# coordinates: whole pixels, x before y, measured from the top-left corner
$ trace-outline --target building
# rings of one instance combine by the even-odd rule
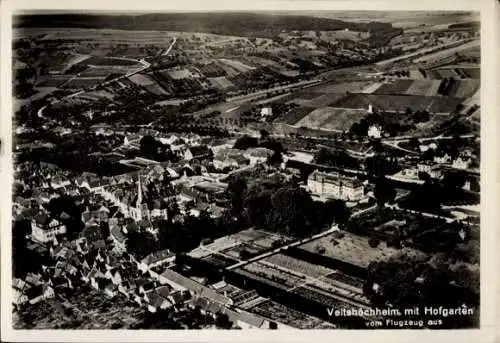
[[[434,157],[434,162],[438,164],[446,164],[450,162],[451,161],[451,157],[446,153],[445,154],[437,156]]]
[[[271,107],[263,107],[261,110],[261,116],[264,117],[268,117],[273,115],[273,112]]]
[[[361,181],[353,178],[349,178],[338,173],[327,173],[316,170],[308,177],[307,186],[311,193],[316,194],[325,199],[339,199],[347,201],[358,201],[362,199],[364,195],[364,187]]]
[[[458,169],[468,169],[470,164],[471,164],[471,159],[466,157],[457,157],[452,163],[452,167]]]
[[[441,169],[439,166],[429,162],[421,162],[423,163],[418,163],[417,166],[418,172],[421,172],[429,174],[431,178],[437,179],[441,178],[443,174]]]
[[[214,167],[218,169],[233,168],[237,168],[246,165],[248,165],[251,161],[242,155],[240,154],[238,155],[218,155],[214,158],[213,163]]]
[[[243,156],[249,160],[251,165],[255,165],[254,164],[266,162],[269,157],[270,157],[275,153],[271,150],[266,148],[260,147],[256,147],[258,148],[251,148],[245,151],[244,155]]]
[[[37,241],[44,243],[50,242],[55,240],[57,236],[65,234],[67,230],[65,225],[56,219],[52,218],[45,214],[39,214],[31,221],[32,227],[32,238]]]
[[[382,130],[380,126],[376,125],[371,125],[368,129],[367,133],[368,137],[374,138],[377,139],[382,137]]]
[[[133,186],[128,188],[125,186],[104,188],[102,194],[103,198],[113,203],[113,205],[118,207],[125,217],[130,217],[138,221],[145,219],[150,219],[156,217],[166,219],[168,215],[165,200],[157,198],[149,202],[149,207],[147,203],[147,193],[144,191],[141,177],[139,175],[136,184],[137,188],[134,192]]]
[[[207,158],[212,156],[212,152],[207,146],[203,145],[198,145],[200,146],[192,146],[186,149],[184,153],[184,159],[188,161],[194,159],[200,159]]]

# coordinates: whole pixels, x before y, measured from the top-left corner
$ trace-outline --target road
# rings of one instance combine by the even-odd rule
[[[170,46],[168,48],[162,55],[162,56],[166,56],[168,55],[175,44],[177,40],[177,39],[175,36],[174,39]]]

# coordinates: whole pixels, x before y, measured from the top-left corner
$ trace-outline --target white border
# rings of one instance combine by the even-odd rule
[[[496,334],[500,317],[496,316],[500,298],[498,291],[498,264],[499,256],[497,252],[498,232],[497,202],[500,189],[498,170],[500,161],[497,149],[499,94],[499,48],[500,38],[498,30],[500,4],[495,0],[376,0],[270,1],[262,0],[242,1],[216,0],[204,1],[200,0],[166,1],[145,0],[128,2],[120,1],[86,0],[82,2],[46,0],[12,0],[1,3],[1,95],[0,99],[2,112],[0,129],[2,138],[1,179],[4,193],[1,199],[1,284],[2,288],[1,327],[1,341],[58,342],[140,342],[186,341],[201,342],[211,341],[226,342],[260,342],[265,341],[282,342],[297,342],[318,340],[358,342],[364,340],[383,342],[500,342],[500,337]],[[12,107],[11,86],[11,12],[19,10],[55,10],[82,11],[83,7],[87,12],[100,10],[149,12],[172,11],[213,11],[217,10],[234,11],[252,10],[256,11],[289,10],[300,11],[327,10],[455,10],[481,10],[481,53],[482,57],[481,72],[481,98],[482,102],[481,135],[482,142],[481,157],[481,329],[452,331],[383,330],[369,331],[327,330],[233,331],[204,330],[196,331],[163,331],[159,330],[141,331],[109,330],[13,330],[11,324],[10,286],[11,282],[11,257],[10,244],[12,167],[11,111]]]

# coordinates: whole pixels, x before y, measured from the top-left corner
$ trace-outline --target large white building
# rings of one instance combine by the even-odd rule
[[[38,214],[32,221],[32,238],[37,241],[44,243],[53,241],[57,241],[56,237],[60,235],[65,234],[67,230],[65,225],[59,221],[44,214]]]
[[[362,199],[364,195],[364,187],[361,181],[341,175],[338,173],[327,173],[316,170],[308,177],[307,186],[310,192],[319,196],[324,199],[339,199],[347,201],[358,201]]]

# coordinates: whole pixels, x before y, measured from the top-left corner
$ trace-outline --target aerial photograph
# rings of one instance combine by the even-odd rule
[[[293,11],[187,12],[35,11],[15,13],[12,19],[12,153],[14,178],[12,188],[12,273],[11,292],[12,328],[16,330],[261,329],[436,329],[479,328],[480,312],[480,12],[434,11]]]

